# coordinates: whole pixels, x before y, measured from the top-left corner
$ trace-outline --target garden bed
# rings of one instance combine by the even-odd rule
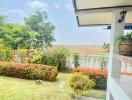
[[[78,72],[89,76],[92,80],[94,80],[96,85],[95,86],[94,88],[99,89],[106,89],[107,87],[107,83],[108,71],[106,70],[101,70],[89,68],[78,67],[80,68],[75,68],[74,67],[73,72],[77,72],[78,74]],[[132,76],[132,73],[122,72],[121,71],[121,75],[123,75]]]

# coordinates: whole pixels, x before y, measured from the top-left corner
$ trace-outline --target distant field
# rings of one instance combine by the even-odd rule
[[[102,45],[96,45],[98,46],[94,45],[56,45],[52,47],[52,49],[61,48],[59,47],[69,48],[71,50],[80,54],[84,54],[97,55],[108,55],[108,51],[105,49],[103,49]]]

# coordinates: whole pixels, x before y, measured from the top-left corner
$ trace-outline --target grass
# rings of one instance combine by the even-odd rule
[[[106,91],[102,90],[92,90],[87,94],[86,95],[86,96],[91,97],[93,97],[97,99],[105,100],[106,96]]]
[[[61,73],[60,73],[56,81],[52,82],[42,81],[44,82],[40,85],[36,85],[35,81],[31,80],[27,80],[15,78],[8,77],[2,76],[0,76],[0,100],[73,100],[73,98],[71,96],[71,91],[72,91],[68,85],[66,81],[67,81],[70,75],[71,74]],[[105,93],[104,91],[96,90],[91,90],[87,96],[90,96],[101,99],[104,99],[105,95]],[[65,83],[64,88],[61,88],[61,84],[63,83],[66,82],[66,85]]]

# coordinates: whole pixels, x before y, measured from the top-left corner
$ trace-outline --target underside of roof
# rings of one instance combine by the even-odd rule
[[[126,15],[125,22],[126,24],[130,24],[131,26],[132,20],[132,0],[73,0],[74,6],[75,11],[79,27],[80,26],[85,26],[102,25],[110,25],[112,22],[112,12],[116,9],[124,9],[128,11]]]

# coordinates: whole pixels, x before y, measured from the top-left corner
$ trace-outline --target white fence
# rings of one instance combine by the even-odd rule
[[[101,69],[101,63],[102,57],[106,62],[107,63],[106,66],[107,69],[108,61],[108,57],[96,55],[80,55],[80,57],[79,62],[81,67],[90,67],[98,69]],[[67,67],[73,68],[74,66],[73,62],[73,58],[67,58]]]
[[[103,62],[106,63],[106,68],[108,64],[108,57],[103,56],[99,55],[80,55],[80,61],[79,59],[80,65],[81,66],[86,67],[90,67],[98,69],[101,69],[102,58],[103,59],[107,62]]]
[[[102,58],[107,62],[106,67],[107,70],[108,66],[109,58],[107,56],[95,55],[80,55],[79,64],[80,62],[80,67],[88,67],[97,69],[101,69],[102,65],[101,67]],[[122,71],[125,72],[132,72],[132,65],[127,64],[123,62],[122,63]],[[69,58],[67,58],[67,67],[72,68],[74,68],[73,58],[71,57]]]

